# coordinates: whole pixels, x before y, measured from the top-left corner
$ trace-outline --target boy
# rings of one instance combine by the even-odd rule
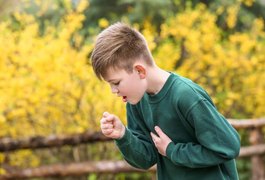
[[[98,35],[95,46],[91,56],[93,69],[98,78],[103,79],[110,84],[111,90],[126,102],[127,118],[127,127],[125,127],[117,116],[104,112],[101,121],[101,127],[102,133],[106,136],[114,139],[123,156],[128,163],[137,168],[147,169],[157,163],[157,178],[160,180],[173,180],[177,179],[184,180],[194,179],[203,180],[219,180],[238,179],[236,167],[234,159],[238,156],[240,148],[240,142],[238,134],[222,115],[217,110],[209,96],[201,87],[189,80],[176,74],[163,70],[156,65],[151,54],[144,37],[137,31],[122,23],[116,23],[107,28]]]

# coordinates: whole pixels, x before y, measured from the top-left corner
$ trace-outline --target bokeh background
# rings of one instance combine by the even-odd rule
[[[24,138],[41,135],[46,136],[53,134],[69,134],[87,131],[99,131],[99,120],[105,110],[117,114],[126,124],[125,115],[125,104],[113,94],[107,84],[99,81],[93,73],[89,57],[97,34],[109,25],[118,21],[127,23],[139,30],[146,37],[156,62],[160,67],[187,77],[204,87],[212,97],[219,111],[228,118],[240,119],[247,118],[259,118],[265,116],[265,35],[264,27],[265,9],[265,0],[259,0],[149,0],[134,1],[130,0],[9,0],[0,0],[0,139],[6,137],[15,138]],[[0,153],[0,174],[6,173],[5,167],[15,167],[19,168],[34,167],[56,163],[78,162],[87,160],[122,159],[116,147],[110,142],[91,146],[83,145],[72,147],[52,148],[44,150],[23,150],[15,152]],[[81,176],[77,179],[147,179],[154,176],[149,173],[134,173],[130,174],[103,175],[95,174]],[[250,166],[249,159],[238,159],[237,163],[240,179],[246,180],[250,178]],[[247,132],[240,131],[242,145],[248,145]]]

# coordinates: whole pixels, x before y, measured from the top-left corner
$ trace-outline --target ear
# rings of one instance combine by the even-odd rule
[[[139,65],[135,65],[134,68],[137,72],[142,80],[143,79],[146,77],[146,69],[143,65],[137,64]]]

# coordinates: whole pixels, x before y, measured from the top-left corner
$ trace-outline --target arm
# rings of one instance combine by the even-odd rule
[[[175,164],[178,165],[196,168],[211,166],[226,162],[227,161],[233,159],[238,156],[240,148],[240,142],[239,137],[236,131],[208,100],[204,99],[201,99],[191,106],[188,111],[185,119],[186,119],[193,125],[198,143],[176,143],[171,142],[167,147],[166,152],[167,157]]]
[[[156,164],[157,160],[157,152],[150,138],[149,131],[144,129],[146,128],[142,125],[143,124],[136,123],[141,121],[139,115],[138,117],[136,112],[132,113],[132,109],[127,107],[127,113],[128,127],[126,128],[125,135],[120,139],[116,139],[116,144],[120,150],[124,158],[128,163],[137,168],[146,169],[148,169],[155,164]]]

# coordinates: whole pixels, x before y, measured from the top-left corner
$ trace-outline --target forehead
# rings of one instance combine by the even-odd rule
[[[120,69],[114,68],[116,69],[112,68],[109,68],[106,72],[105,77],[104,75],[104,80],[108,82],[110,81],[117,80],[121,79],[129,75],[128,74],[124,69]]]

